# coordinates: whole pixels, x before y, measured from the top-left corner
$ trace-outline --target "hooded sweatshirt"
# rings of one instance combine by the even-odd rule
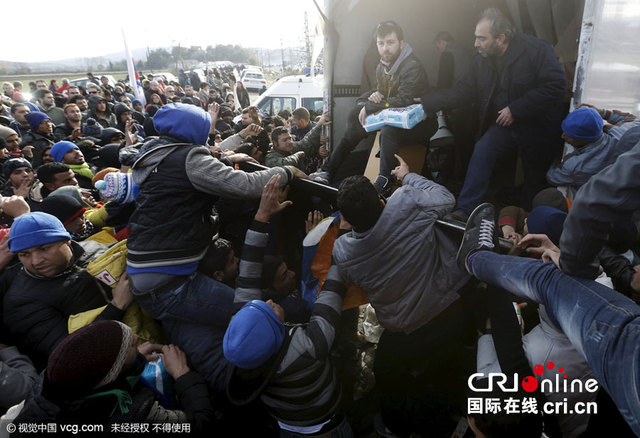
[[[128,240],[127,273],[151,272],[175,275],[187,275],[195,271],[211,241],[217,237],[217,214],[213,205],[219,196],[231,198],[254,199],[259,197],[264,186],[273,174],[282,175],[282,184],[287,184],[293,177],[293,169],[277,168],[250,173],[236,170],[213,157],[209,149],[203,146],[207,141],[211,123],[210,115],[196,106],[177,103],[164,105],[156,114],[153,120],[160,137],[151,139],[142,146],[132,166],[132,178],[141,187],[136,199],[136,209],[131,218],[131,234]]]
[[[97,106],[99,102],[103,101],[107,104],[107,100],[103,97],[99,96],[90,96],[88,99],[88,109],[87,113],[83,118],[83,123],[86,123],[87,118],[94,118],[103,128],[114,127],[117,123],[116,116],[111,112],[108,103],[105,108],[105,112],[100,117],[97,113]]]

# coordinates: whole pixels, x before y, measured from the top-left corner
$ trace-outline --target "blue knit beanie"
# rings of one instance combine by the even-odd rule
[[[46,114],[42,112],[31,112],[27,114],[26,113],[25,118],[29,124],[31,130],[36,131],[43,120],[47,119],[51,120],[51,118]]]
[[[26,106],[30,109],[31,113],[38,112],[42,112],[39,108],[38,106],[33,103],[28,101],[21,102],[21,103]]]
[[[533,209],[527,217],[527,226],[529,234],[546,234],[555,245],[558,245],[563,229],[564,222],[568,214],[552,207],[544,206],[540,206]]]
[[[15,253],[20,251],[49,243],[65,240],[71,240],[71,236],[64,227],[62,223],[55,216],[41,212],[32,212],[18,217],[14,220],[9,233],[8,247],[11,252]]]
[[[244,305],[232,319],[224,336],[223,343],[223,350],[225,358],[234,365],[242,369],[254,369],[263,364],[279,350],[283,342],[285,331],[284,326],[278,318],[275,312],[265,301],[253,300]]]
[[[67,141],[60,141],[52,146],[50,153],[51,157],[57,162],[61,162],[65,154],[74,149],[80,149],[77,145],[71,142]]]
[[[570,113],[562,123],[562,129],[566,136],[579,140],[590,142],[596,141],[602,136],[604,123],[602,117],[595,109],[588,107],[581,107]]]

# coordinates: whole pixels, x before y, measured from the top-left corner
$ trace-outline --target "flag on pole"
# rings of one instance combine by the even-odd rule
[[[134,60],[132,56],[131,52],[128,46],[125,34],[124,29],[121,29],[124,42],[126,55],[127,59],[127,66],[130,85],[137,99],[141,100],[143,104],[143,107],[146,106],[146,101],[142,85],[140,81],[138,73],[135,67]]]

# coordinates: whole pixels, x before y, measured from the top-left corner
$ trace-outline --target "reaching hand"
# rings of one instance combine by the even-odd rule
[[[134,124],[133,120],[129,120],[126,122],[125,129],[125,146],[130,146],[139,142],[137,131],[134,132]]]
[[[267,222],[270,220],[271,216],[283,210],[288,206],[292,204],[292,201],[288,200],[281,202],[279,200],[279,190],[281,179],[281,175],[273,175],[265,186],[262,194],[259,208],[256,214],[255,219],[262,222]]]
[[[22,147],[22,153],[25,158],[33,158],[33,154],[34,146],[30,145],[29,145]]]
[[[328,111],[325,111],[320,118],[317,123],[317,126],[322,126],[327,125],[331,123],[330,116]]]
[[[75,139],[83,137],[82,136],[82,131],[80,127],[76,127],[78,128],[74,128],[70,136],[70,141],[74,141]]]
[[[208,105],[208,112],[211,117],[213,124],[213,121],[217,121],[220,109],[220,105],[216,102],[214,102]]]
[[[278,202],[282,203],[283,202],[287,199],[290,188],[290,185],[286,185],[284,186],[279,187],[278,192]]]
[[[254,124],[260,125],[261,123],[260,118],[258,112],[258,108],[255,106],[250,106],[249,108],[248,106],[249,114]]]
[[[306,235],[321,222],[324,218],[323,214],[319,211],[318,210],[314,210],[309,212],[306,220],[305,221],[305,225]]]
[[[543,234],[527,234],[517,245],[522,249],[530,253],[535,254],[542,254],[544,249],[548,249],[560,252],[560,249],[551,241],[547,235]]]
[[[162,344],[154,344],[147,341],[137,347],[138,352],[144,356],[147,362],[157,360],[159,356],[158,352],[162,350],[163,346]]]
[[[262,132],[263,128],[257,124],[252,123],[240,131],[239,133],[242,138],[245,138],[249,136],[256,136]]]
[[[187,364],[186,354],[178,347],[172,344],[162,346],[162,351],[161,355],[164,366],[168,373],[176,380],[180,377],[188,373],[190,370]]]
[[[516,232],[514,228],[510,225],[503,225],[502,228],[503,235],[505,239],[512,241],[513,244],[516,245],[521,241],[522,237],[522,235]]]
[[[0,208],[3,212],[9,216],[13,217],[14,219],[22,215],[30,212],[30,208],[26,201],[25,202],[25,197],[18,195],[14,195],[9,197],[0,197]]]
[[[542,260],[546,262],[551,261],[559,268],[559,257],[561,253],[560,249],[549,239],[547,235],[541,234],[527,234],[517,245],[519,248],[524,249],[527,253],[539,255],[541,256]]]
[[[596,110],[601,116],[604,114],[604,110],[593,105],[583,103],[578,107],[588,107]]]
[[[220,159],[222,154],[222,149],[216,144],[212,146],[209,146],[209,149],[214,157]]]
[[[259,164],[254,158],[246,154],[242,153],[234,153],[234,154],[227,157],[232,163],[249,162]]]
[[[545,262],[547,262],[551,261],[555,264],[558,269],[560,269],[559,262],[560,253],[558,250],[557,252],[550,249],[545,249],[541,255],[541,259]]]
[[[126,310],[133,301],[134,300],[133,296],[130,291],[129,279],[126,273],[123,273],[115,287],[112,291],[113,299],[113,304],[121,310]]]
[[[293,167],[294,177],[294,178],[311,180],[311,178],[305,173],[296,167]]]
[[[400,182],[402,182],[405,176],[410,172],[408,164],[399,156],[399,155],[395,154],[394,155],[399,162],[400,164],[396,168],[392,170],[391,174],[397,178]]]

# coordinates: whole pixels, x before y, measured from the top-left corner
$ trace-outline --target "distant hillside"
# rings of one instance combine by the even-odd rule
[[[126,70],[126,66],[123,62],[126,58],[125,51],[115,53],[90,57],[71,58],[54,61],[40,62],[16,62],[0,60],[0,75],[11,75],[15,74],[68,72],[101,71]],[[304,56],[302,52],[302,47],[288,47],[283,49],[275,49],[255,48],[245,49],[254,53],[256,63],[261,63],[266,66],[270,65],[281,66],[283,56],[286,65],[304,66]],[[147,60],[147,51],[157,50],[163,47],[133,49],[131,54],[136,62]],[[172,47],[164,47],[167,52],[171,53]]]
[[[80,70],[105,70],[109,69],[109,61],[113,64],[122,61],[126,59],[126,53],[124,51],[120,52],[92,57],[75,58],[71,58],[54,61],[42,62],[16,62],[0,60],[0,74],[51,72],[59,71],[64,72]],[[147,48],[132,50],[132,55],[135,60],[146,60]]]
[[[17,62],[0,60],[0,76],[36,73],[58,73],[96,71],[117,71],[126,70],[125,57],[125,51],[115,53],[87,57],[62,59],[57,61],[35,62]],[[307,67],[303,47],[286,47],[282,49],[252,48],[242,48],[243,56],[247,58],[244,62],[252,64],[261,64],[266,67],[271,66],[278,68],[282,66],[283,60],[287,67],[292,66],[298,68]],[[168,58],[172,52],[172,47],[149,47],[149,48],[131,50],[136,63],[147,60],[147,53],[160,49],[166,50]],[[220,60],[235,59],[218,52],[215,57],[223,56]],[[173,70],[175,66],[173,59],[167,67]],[[205,53],[200,48],[196,47],[200,54]],[[224,46],[227,50],[232,46]],[[185,64],[184,68],[191,68]],[[148,66],[142,68],[147,71]],[[187,59],[196,59],[191,56]],[[182,67],[179,62],[177,67]]]

